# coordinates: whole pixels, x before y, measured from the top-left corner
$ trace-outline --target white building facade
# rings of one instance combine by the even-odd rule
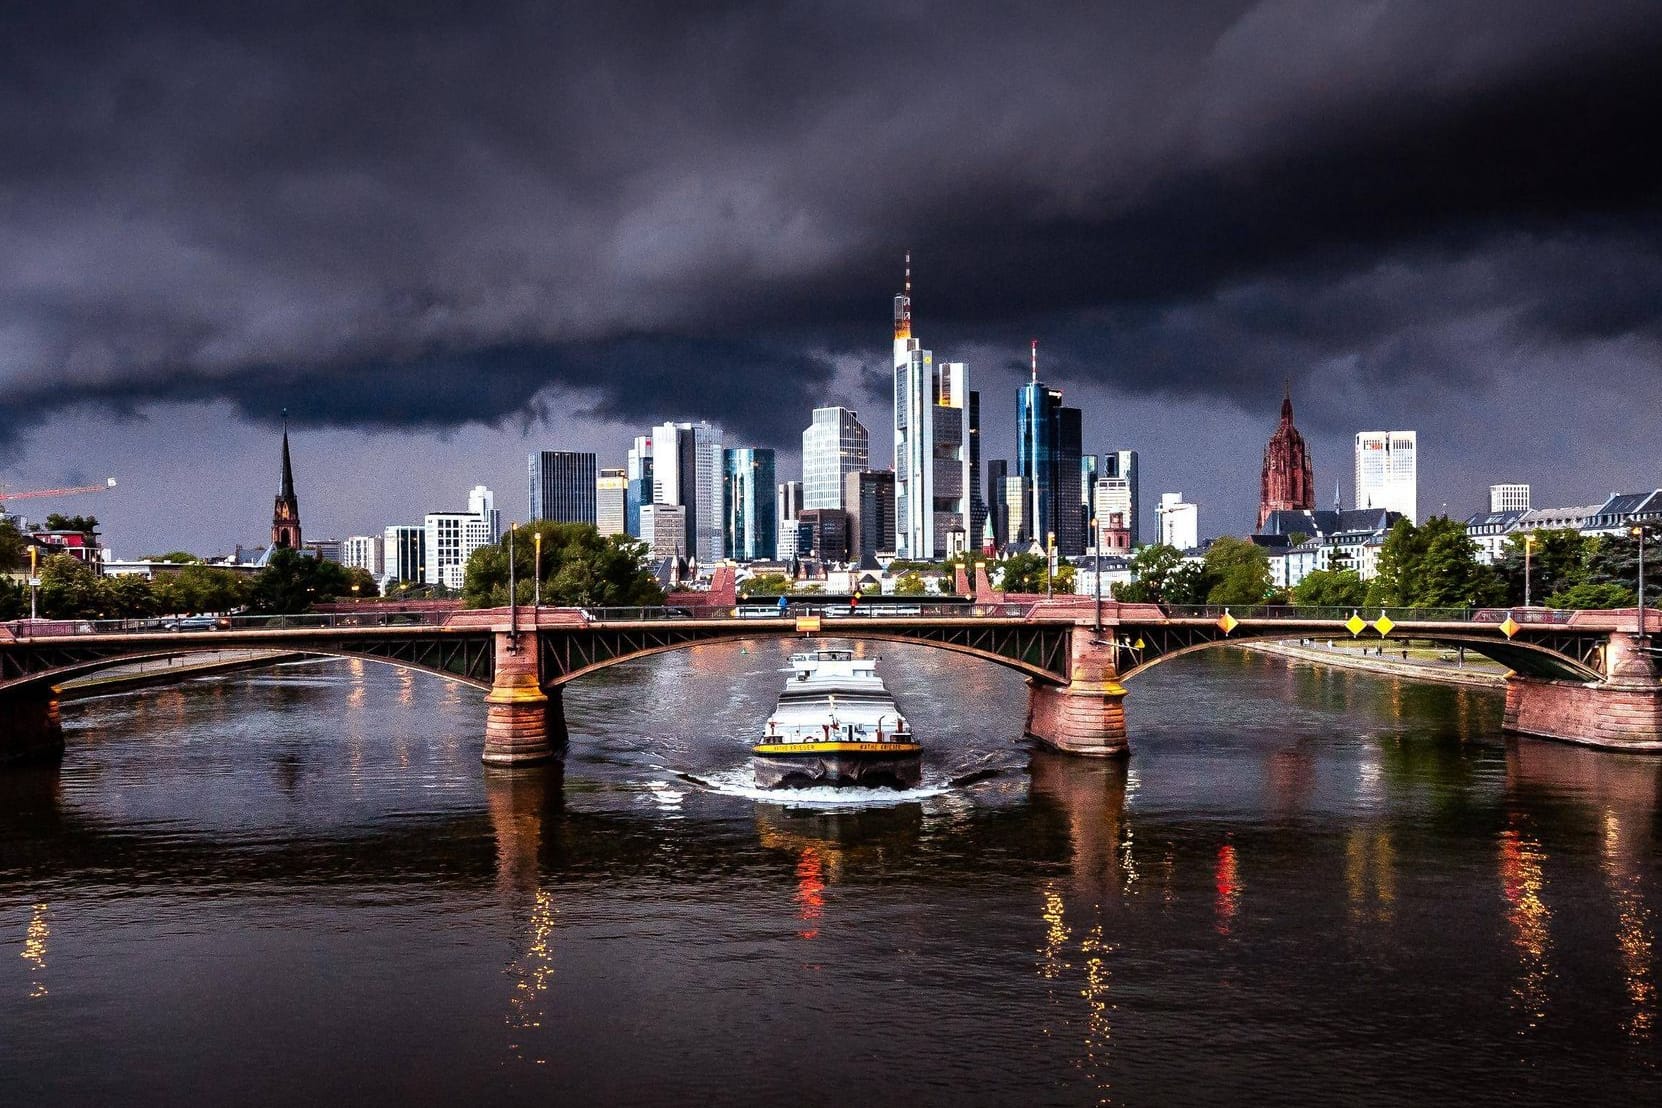
[[[725,557],[724,542],[725,503],[724,498],[723,429],[705,422],[694,424],[670,422],[652,429],[654,503],[684,507],[685,532],[680,552],[695,555],[701,564],[712,565]],[[643,541],[651,541],[644,517],[641,526]]]
[[[1184,501],[1181,492],[1163,493],[1157,510],[1161,543],[1183,551],[1191,550],[1199,545],[1198,532],[1198,506]]]
[[[1493,513],[1529,511],[1530,507],[1531,488],[1529,484],[1511,483],[1490,485],[1490,504],[1489,511]]]
[[[349,568],[362,568],[378,579],[383,575],[382,536],[350,536],[342,542],[342,564]]]
[[[1357,434],[1355,441],[1355,507],[1361,509],[1383,509],[1399,513],[1417,525],[1417,436],[1415,431],[1367,431]]]
[[[802,434],[803,507],[809,509],[847,509],[843,495],[845,474],[869,469],[869,434],[854,412],[842,407],[814,408],[811,425]]]

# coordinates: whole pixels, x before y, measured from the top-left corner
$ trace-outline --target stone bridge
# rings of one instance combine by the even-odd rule
[[[1564,612],[1536,609],[1429,612],[1279,608],[1211,609],[1037,598],[920,606],[904,614],[797,602],[783,617],[741,618],[734,608],[599,610],[553,608],[426,613],[400,625],[398,614],[346,612],[326,616],[230,620],[214,631],[170,631],[151,622],[134,624],[0,625],[0,761],[62,750],[56,684],[110,666],[207,650],[258,649],[363,658],[433,673],[486,690],[485,763],[507,766],[547,759],[565,741],[563,686],[571,681],[623,661],[701,644],[786,636],[911,643],[968,655],[1021,672],[1030,686],[1024,731],[1047,745],[1074,754],[1111,757],[1128,751],[1123,682],[1164,660],[1219,645],[1265,639],[1410,639],[1466,648],[1508,666],[1506,726],[1517,732],[1628,750],[1662,751],[1662,701],[1654,660],[1640,639],[1635,612]],[[1651,611],[1647,631],[1662,630],[1662,614]]]

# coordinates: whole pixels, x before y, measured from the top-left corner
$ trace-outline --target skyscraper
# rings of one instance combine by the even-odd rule
[[[601,469],[596,482],[596,528],[602,536],[622,535],[627,533],[627,486],[626,469]]]
[[[1495,513],[1515,511],[1528,511],[1531,507],[1531,488],[1529,484],[1510,483],[1490,485],[1490,512]]]
[[[884,471],[864,471],[846,475],[844,497],[849,518],[849,561],[857,564],[870,555],[894,551],[896,534],[895,483],[893,472]]]
[[[497,541],[500,536],[500,512],[494,508],[494,496],[487,487],[480,485],[470,490],[468,512],[436,512],[425,515],[423,549],[424,582],[454,589],[462,588],[466,564],[475,550]]]
[[[529,520],[596,524],[597,459],[595,454],[560,451],[536,451],[528,454],[529,498]]]
[[[1080,482],[1082,533],[1087,549],[1094,543],[1090,531],[1090,520],[1094,517],[1095,505],[1095,490],[1098,476],[1099,460],[1096,454],[1082,454],[1080,461]]]
[[[1294,425],[1289,382],[1282,405],[1280,420],[1265,449],[1261,473],[1261,496],[1256,529],[1261,531],[1272,512],[1286,510],[1313,510],[1315,506],[1315,490],[1312,461],[1303,437]]]
[[[1361,509],[1383,509],[1400,513],[1411,522],[1417,523],[1417,437],[1415,431],[1370,431],[1357,434],[1355,441],[1355,507]]]
[[[637,436],[626,457],[625,527],[628,534],[637,538],[643,538],[640,516],[640,510],[643,505],[652,503],[654,486],[653,478],[652,439],[648,436]]]
[[[1084,553],[1083,517],[1080,494],[1082,415],[1079,409],[1062,406],[1062,391],[1046,387],[1037,377],[1036,339],[1032,345],[1030,379],[1018,392],[1018,446],[1017,471],[1023,482],[1024,537],[1045,545],[1053,534],[1059,554],[1070,556]]]
[[[1198,505],[1183,501],[1181,492],[1173,493],[1163,493],[1157,512],[1159,519],[1161,542],[1182,551],[1188,550],[1198,546]]]
[[[802,434],[803,495],[805,508],[843,508],[843,479],[846,474],[869,469],[869,433],[853,412],[845,408],[832,406],[814,409],[811,424]]]
[[[894,446],[897,517],[897,554],[904,559],[930,560],[967,549],[970,543],[971,495],[968,370],[965,363],[943,362],[937,366],[930,351],[923,349],[911,330],[910,267],[908,254],[904,293],[894,298]]]
[[[685,544],[681,552],[694,554],[701,563],[711,564],[724,558],[724,531],[725,525],[722,429],[704,422],[692,423],[668,423],[654,428],[652,435],[654,502],[685,507]]]
[[[1001,458],[987,461],[986,472],[987,510],[995,546],[1001,548],[1012,540],[1009,524],[1009,506],[1006,496],[1006,481],[1008,473],[1008,463]]]
[[[980,542],[988,514],[987,500],[982,482],[980,398],[980,392],[972,389],[969,393],[968,427],[969,435],[969,452],[970,504],[971,523],[969,536],[972,547]]]
[[[406,583],[424,581],[425,549],[425,527],[406,525],[393,525],[385,528],[383,536],[383,581]]]
[[[728,557],[745,562],[774,558],[777,550],[775,455],[771,448],[728,448],[724,453],[724,501],[726,513],[724,544]]]

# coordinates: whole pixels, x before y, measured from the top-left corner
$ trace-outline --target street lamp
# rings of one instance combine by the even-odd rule
[[[1531,605],[1531,554],[1535,538],[1534,534],[1525,535],[1525,581],[1524,606],[1527,610]]]
[[[37,611],[38,565],[39,547],[31,545],[29,549],[30,565],[29,583],[30,587],[30,618],[32,623],[38,618]]]
[[[534,607],[538,610],[540,619],[540,585],[541,577],[540,566],[541,550],[543,533],[539,530],[534,533],[534,545],[535,549],[534,568]]]
[[[1092,541],[1094,557],[1095,631],[1100,635],[1102,628],[1101,589],[1102,557],[1097,521],[1093,515],[1091,519]]]
[[[517,531],[517,524],[510,522],[510,537],[508,587],[510,605],[510,651],[517,652],[518,637],[515,566],[515,539]]]
[[[1053,594],[1053,585],[1055,554],[1055,532],[1048,532],[1046,546],[1046,595],[1050,598]]]
[[[1638,639],[1641,645],[1648,640],[1648,629],[1646,615],[1645,577],[1644,562],[1644,527],[1640,525],[1632,528],[1630,533],[1638,538]]]

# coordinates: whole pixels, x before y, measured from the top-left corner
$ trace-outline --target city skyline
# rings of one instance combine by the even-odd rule
[[[120,477],[115,492],[41,507],[98,514],[121,555],[257,543],[267,523],[239,507],[269,498],[268,446],[289,407],[308,532],[337,538],[412,519],[473,484],[516,490],[516,462],[535,449],[593,452],[611,468],[639,430],[671,420],[721,424],[730,442],[776,449],[780,475],[801,473],[793,440],[816,405],[867,411],[874,460],[891,452],[884,326],[900,254],[914,250],[917,318],[938,360],[964,361],[983,400],[982,460],[1015,457],[1008,411],[1031,335],[1046,342],[1046,379],[1083,412],[1083,450],[1137,449],[1148,491],[1182,488],[1217,533],[1249,529],[1264,425],[1289,375],[1324,503],[1363,429],[1400,426],[1420,432],[1420,513],[1465,515],[1493,482],[1528,480],[1538,504],[1576,504],[1658,481],[1644,414],[1662,408],[1662,262],[1653,251],[1658,154],[1632,141],[1662,105],[1653,59],[1662,33],[1646,4],[1345,8],[1264,3],[946,20],[900,12],[807,12],[785,37],[768,13],[735,9],[715,61],[672,48],[711,31],[715,14],[680,10],[646,27],[604,10],[557,28],[537,17],[412,11],[398,30],[318,10],[315,37],[297,41],[273,12],[174,13],[139,26],[72,3],[31,10],[0,50],[16,80],[0,89],[10,206],[0,221],[10,247],[0,278],[0,480],[17,489]],[[925,41],[962,59],[924,96],[903,81],[902,43]],[[642,112],[671,88],[695,91],[673,129]],[[651,87],[595,100],[604,72],[643,69]],[[416,41],[449,83],[397,63]],[[477,87],[464,112],[446,89]],[[535,59],[514,44],[551,41]]]

